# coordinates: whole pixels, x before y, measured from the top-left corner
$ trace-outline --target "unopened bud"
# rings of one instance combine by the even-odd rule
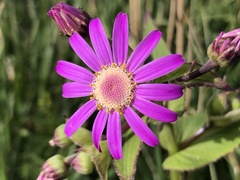
[[[234,61],[240,58],[240,28],[238,29],[236,29],[227,33],[221,32],[219,35],[208,48],[208,54],[209,58],[222,67],[226,67],[229,63]]]
[[[64,35],[71,36],[75,31],[79,33],[79,34],[83,36],[88,35],[88,27],[89,23],[92,18],[84,11],[75,7],[74,7],[62,2],[61,2],[56,5],[57,6],[52,7],[48,14],[57,24],[60,30]]]
[[[58,126],[55,130],[53,139],[49,141],[50,145],[53,146],[57,146],[63,148],[68,147],[74,143],[68,138],[67,139],[65,132],[64,134],[64,130],[65,124],[62,124]]]
[[[70,138],[73,143],[78,145],[79,146],[84,146],[90,144],[92,144],[92,140],[91,131],[88,130],[82,127],[80,127]]]
[[[93,169],[93,162],[91,160],[90,156],[86,152],[80,151],[76,157],[72,162],[72,165],[73,167],[78,173],[83,174],[88,174],[92,173]]]
[[[40,174],[37,179],[38,180],[53,180],[64,179],[67,175],[68,171],[68,167],[67,166],[64,162],[64,158],[60,155],[58,154],[56,155],[55,155],[50,158],[43,164],[41,173]]]

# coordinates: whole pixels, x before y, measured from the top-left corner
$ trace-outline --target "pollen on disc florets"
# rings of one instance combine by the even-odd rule
[[[96,72],[95,74],[95,78],[92,84],[91,85],[93,88],[92,98],[94,98],[97,102],[98,109],[104,109],[108,112],[115,111],[122,113],[122,111],[126,106],[130,105],[134,97],[134,91],[136,84],[136,83],[133,78],[132,74],[127,71],[124,63],[121,67],[115,64],[110,65],[112,66],[103,66],[101,71]]]

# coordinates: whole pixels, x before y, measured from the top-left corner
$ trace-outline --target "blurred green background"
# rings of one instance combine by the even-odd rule
[[[52,137],[54,130],[59,124],[64,123],[64,116],[70,116],[79,105],[79,99],[68,100],[61,97],[61,87],[64,79],[56,74],[55,67],[57,60],[62,59],[80,63],[78,58],[69,46],[67,37],[60,34],[56,25],[47,14],[51,7],[60,1],[14,0],[0,0],[0,7],[0,180],[36,179],[45,160],[61,150],[49,146],[48,142]],[[183,54],[186,60],[190,62],[196,58],[201,64],[207,60],[206,51],[208,46],[220,31],[228,31],[240,27],[240,0],[169,0],[136,0],[124,1],[118,0],[114,1],[102,0],[70,0],[64,2],[77,7],[81,7],[93,17],[99,17],[102,21],[108,34],[110,35],[115,16],[120,12],[125,12],[129,14],[130,22],[139,22],[130,24],[132,41],[137,42],[142,38],[144,30],[144,19],[146,15],[151,17],[155,26],[162,32],[167,45],[171,51]],[[149,154],[140,156],[137,172],[137,176],[149,179],[158,179],[157,175],[153,175],[156,171],[149,160]],[[239,64],[220,71],[219,73],[226,76],[230,84],[234,87],[240,87],[240,69]],[[191,98],[186,98],[188,108],[198,108],[198,90],[193,91]],[[190,177],[198,179],[206,179],[210,178],[208,170],[203,170]],[[93,179],[97,178],[96,174],[91,176],[83,176],[84,179]],[[210,89],[202,89],[201,93],[209,93]],[[112,169],[112,173],[111,180],[117,177]],[[218,165],[220,171],[226,167],[221,165]],[[70,179],[76,179],[76,175]]]

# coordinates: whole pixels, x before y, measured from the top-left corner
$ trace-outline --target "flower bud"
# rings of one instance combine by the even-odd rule
[[[70,138],[73,143],[79,146],[85,146],[89,144],[92,144],[92,140],[91,131],[88,130],[82,127],[80,127]]]
[[[52,7],[48,14],[57,24],[61,32],[65,35],[70,36],[72,35],[74,31],[78,32],[79,34],[83,36],[88,35],[88,27],[89,23],[92,18],[84,11],[81,9],[76,8],[68,5],[68,4],[61,2],[56,5],[57,6]]]
[[[55,155],[50,158],[43,164],[41,173],[39,175],[37,179],[38,180],[51,180],[64,179],[66,176],[68,172],[68,168],[66,164],[64,163],[64,159],[61,155],[57,154],[58,155]]]
[[[209,58],[220,66],[222,67],[226,67],[229,63],[236,60],[240,58],[240,28],[238,29],[236,29],[227,33],[221,32],[219,35],[208,48],[208,54]]]
[[[63,148],[68,147],[74,143],[68,138],[67,139],[65,132],[64,134],[64,130],[65,124],[62,124],[58,126],[55,130],[53,139],[49,141],[50,145],[53,146],[57,146]]]
[[[83,174],[88,174],[92,173],[93,169],[93,162],[91,160],[90,156],[86,152],[80,151],[76,157],[72,162],[72,165],[73,167],[78,173]]]

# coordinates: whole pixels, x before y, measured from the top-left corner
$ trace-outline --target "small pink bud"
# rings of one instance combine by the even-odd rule
[[[75,31],[79,33],[80,35],[84,36],[88,35],[88,27],[89,23],[92,18],[84,11],[81,9],[76,8],[65,3],[61,2],[56,5],[57,6],[52,7],[48,14],[57,24],[60,30],[64,35],[71,36]]]
[[[222,67],[226,67],[229,63],[234,61],[240,58],[240,28],[238,29],[236,29],[227,33],[221,32],[219,35],[208,48],[208,54],[209,58],[220,66]]]
[[[53,180],[64,179],[66,176],[68,172],[68,168],[66,164],[64,163],[64,159],[61,155],[57,154],[58,155],[55,155],[50,158],[43,164],[41,173],[39,175],[37,179],[38,180]]]
[[[54,136],[52,140],[49,141],[50,145],[53,146],[57,146],[63,148],[68,147],[74,143],[68,138],[67,138],[65,133],[64,132],[65,124],[62,124],[60,125],[56,128],[54,132]]]
[[[78,173],[83,174],[88,174],[92,173],[93,169],[93,162],[92,162],[90,157],[89,154],[86,153],[82,151],[80,151],[77,156],[73,159],[72,164],[73,167]]]

